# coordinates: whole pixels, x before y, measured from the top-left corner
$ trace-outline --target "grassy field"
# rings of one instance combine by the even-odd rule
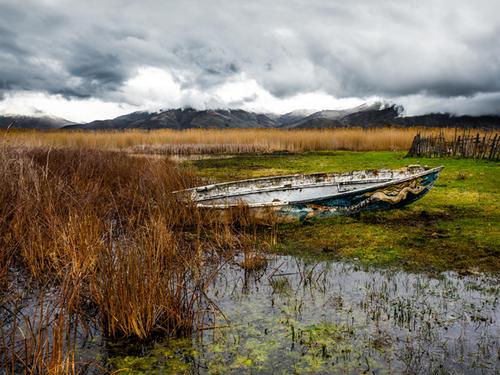
[[[279,174],[323,172],[373,168],[395,168],[418,163],[431,166],[441,165],[445,166],[440,178],[431,192],[421,200],[404,209],[392,211],[366,213],[356,217],[341,217],[311,222],[283,225],[278,229],[279,243],[276,247],[277,251],[296,254],[353,259],[358,259],[365,264],[388,265],[400,265],[411,270],[439,271],[453,269],[463,272],[500,271],[500,169],[498,163],[485,161],[446,159],[420,159],[404,158],[404,152],[354,152],[336,151],[281,155],[256,155],[242,156],[226,159],[212,159],[186,162],[200,174],[211,180],[221,181]]]

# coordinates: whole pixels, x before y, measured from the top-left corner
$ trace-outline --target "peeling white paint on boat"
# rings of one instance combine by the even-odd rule
[[[201,208],[225,209],[245,205],[251,208],[263,208],[268,207],[286,214],[299,217],[310,211],[319,211],[332,214],[357,212],[361,210],[383,208],[399,207],[412,202],[424,195],[433,185],[442,167],[430,168],[417,165],[395,170],[386,169],[353,171],[346,173],[330,173],[300,174],[259,178],[228,182],[197,187],[179,192],[186,195]]]

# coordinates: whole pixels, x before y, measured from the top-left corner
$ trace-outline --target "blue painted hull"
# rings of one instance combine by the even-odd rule
[[[335,216],[355,214],[364,211],[393,209],[402,207],[412,203],[426,195],[432,187],[437,179],[439,174],[439,170],[415,179],[370,190],[356,191],[330,198],[316,200],[311,202],[294,204],[288,205],[275,210],[279,216],[302,220],[313,217],[320,218]]]

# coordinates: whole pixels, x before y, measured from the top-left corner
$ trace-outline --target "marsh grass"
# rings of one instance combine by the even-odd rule
[[[28,373],[41,373],[43,368],[52,373],[78,373],[80,364],[75,361],[75,338],[73,333],[84,320],[96,325],[104,336],[112,339],[128,337],[144,341],[155,335],[186,336],[202,324],[200,310],[211,304],[204,293],[222,263],[228,261],[235,250],[244,248],[251,237],[246,232],[251,220],[244,211],[236,212],[230,223],[209,212],[203,212],[171,192],[193,186],[198,182],[196,176],[167,159],[134,158],[124,153],[91,149],[25,148],[7,146],[0,150],[0,177],[3,182],[0,188],[0,236],[3,248],[0,260],[0,282],[8,284],[15,279],[15,269],[23,270],[29,275],[31,288],[24,292],[39,298],[33,306],[36,313],[26,314],[9,298],[0,300],[0,318],[11,323],[2,325],[0,348],[3,364],[15,372],[21,369]],[[59,297],[49,303],[45,297],[48,290],[54,290]]]
[[[239,263],[242,268],[248,271],[256,271],[261,270],[267,267],[268,263],[268,257],[263,254],[264,253],[258,252],[246,252],[242,261]]]
[[[415,135],[419,132],[426,135],[437,135],[442,133],[446,139],[453,139],[455,133],[454,129],[431,128],[405,128],[386,127],[373,129],[353,128],[331,129],[287,130],[277,129],[191,129],[180,131],[166,129],[149,131],[139,130],[113,131],[53,131],[13,130],[0,132],[0,139],[5,144],[35,147],[77,147],[94,148],[102,150],[120,150],[135,154],[182,155],[203,154],[231,154],[316,151],[327,150],[372,151],[390,150],[395,151],[408,150]]]
[[[60,295],[41,290],[35,300],[36,304],[32,312],[22,308],[19,295],[12,306],[11,317],[10,321],[2,320],[0,347],[0,366],[8,373],[42,374],[73,374],[78,373],[76,355],[76,350],[78,319],[78,315],[70,315],[64,304],[64,297]]]
[[[78,373],[90,363],[82,363],[77,356],[77,332],[92,324],[108,340],[127,338],[141,343],[157,335],[186,336],[203,324],[203,315],[213,305],[205,293],[224,264],[234,259],[235,250],[250,257],[261,249],[255,245],[257,219],[242,206],[221,215],[213,211],[201,211],[171,192],[201,183],[194,174],[165,158],[134,158],[129,154],[134,146],[149,145],[161,148],[197,144],[196,152],[206,151],[203,145],[225,139],[235,153],[265,137],[261,152],[306,150],[310,147],[369,147],[369,142],[351,140],[350,146],[326,143],[335,131],[312,131],[300,139],[300,132],[252,130],[224,132],[210,131],[176,132],[73,133],[55,132],[13,132],[4,138],[0,151],[0,283],[3,291],[0,295],[0,366],[10,373]],[[498,221],[494,188],[495,170],[488,164],[448,160],[440,183],[418,209],[364,216],[359,219],[333,219],[312,225],[281,227],[279,238],[271,217],[267,217],[271,237],[269,245],[298,237],[302,249],[315,240],[312,249],[336,248],[335,253],[360,257],[357,248],[369,249],[364,257],[399,259],[408,248],[414,258],[427,254],[422,262],[428,268],[430,254],[443,257],[443,249],[454,254],[466,247],[472,249],[466,260],[479,258],[476,249],[492,252],[484,261],[494,259],[495,270],[498,259],[488,228]],[[262,174],[336,170],[399,165],[404,162],[398,153],[350,153],[336,152],[269,157],[236,158],[222,161],[204,161],[193,164],[209,178],[250,177]],[[34,302],[31,311],[23,306],[23,301],[10,294],[20,269],[29,277],[25,292]],[[299,272],[300,280],[309,286],[319,283],[311,272]],[[449,218],[464,213],[457,224]],[[467,178],[460,177],[462,168],[468,168]],[[427,232],[431,235],[426,243],[420,243]],[[198,143],[185,137],[198,136]],[[290,135],[290,142],[278,139]],[[224,146],[212,152],[228,151]],[[234,144],[227,141],[234,134]],[[417,162],[405,159],[404,164]],[[387,242],[394,249],[388,252]]]

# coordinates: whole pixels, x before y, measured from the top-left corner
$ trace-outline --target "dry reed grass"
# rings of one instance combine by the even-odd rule
[[[33,147],[82,147],[113,150],[123,150],[133,153],[176,155],[201,154],[226,154],[287,151],[292,152],[328,150],[374,151],[392,150],[399,151],[408,149],[416,133],[437,135],[442,131],[447,138],[453,138],[454,129],[431,128],[405,128],[385,127],[387,128],[366,129],[358,128],[294,130],[268,129],[192,129],[180,131],[166,129],[150,131],[135,130],[117,131],[51,131],[43,132],[30,130],[3,132],[0,137],[3,142],[13,145],[21,145]]]
[[[15,265],[27,271],[40,290],[39,313],[25,320],[19,310],[6,300],[0,300],[0,319],[11,316],[14,322],[23,322],[23,331],[29,332],[29,336],[17,334],[21,326],[17,323],[2,325],[0,341],[1,362],[14,372],[20,369],[27,373],[40,373],[42,368],[50,369],[50,373],[75,373],[78,368],[74,355],[73,331],[77,322],[91,317],[104,336],[114,338],[127,336],[143,340],[157,334],[188,335],[200,322],[200,307],[210,305],[204,292],[222,263],[234,255],[234,251],[247,245],[246,227],[253,221],[243,211],[234,213],[233,221],[222,220],[208,212],[201,212],[171,192],[197,184],[197,178],[167,159],[134,158],[124,153],[78,148],[33,148],[8,146],[0,148],[0,238],[2,249],[0,264],[4,283],[8,283],[9,266]],[[46,288],[56,288],[60,296],[53,304],[58,314],[48,314],[43,298]]]
[[[268,263],[268,259],[265,255],[260,252],[245,252],[243,260],[239,264],[242,268],[248,271],[255,271],[260,270],[266,268]]]
[[[33,312],[26,311],[20,305],[20,297],[14,302],[10,321],[3,320],[0,329],[0,365],[6,373],[43,374],[78,374],[78,369],[76,357],[76,348],[78,323],[75,315],[70,316],[64,304],[63,296],[55,296],[59,293],[52,290],[48,293],[42,290],[36,300]]]

